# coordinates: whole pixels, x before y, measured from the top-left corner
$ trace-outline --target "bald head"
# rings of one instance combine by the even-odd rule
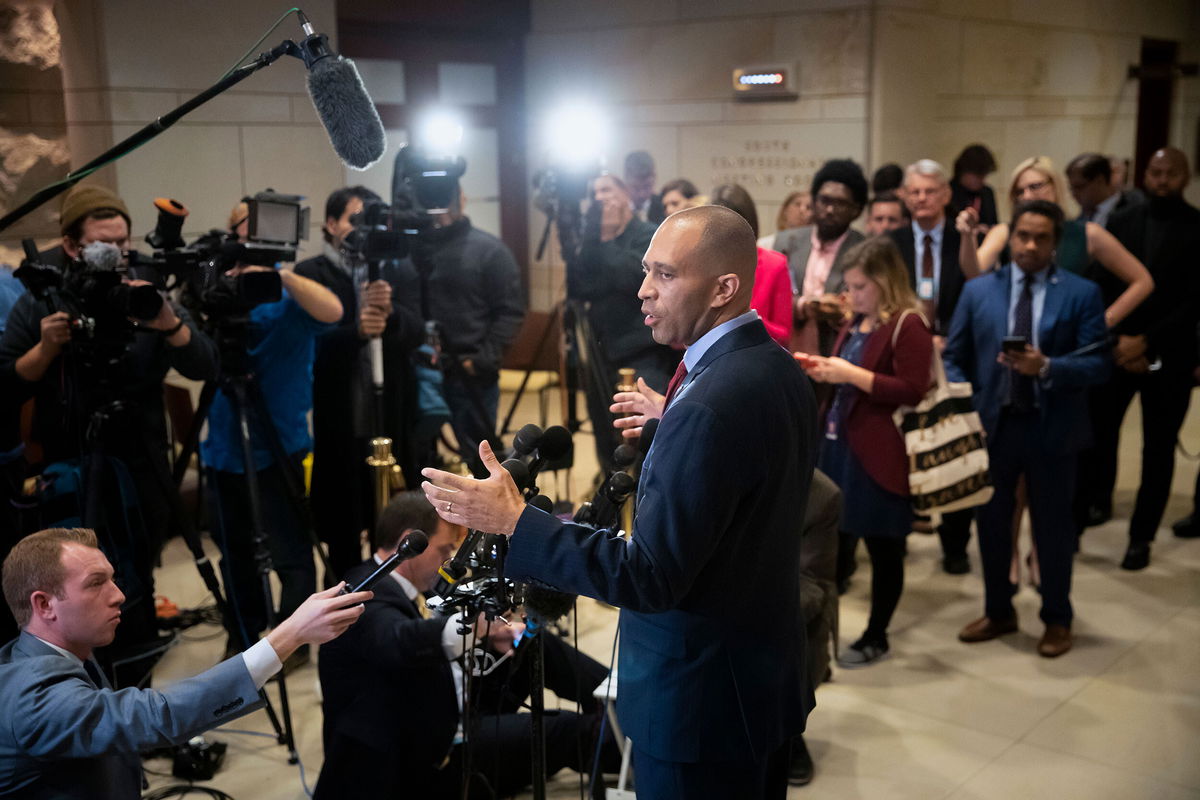
[[[646,275],[638,295],[642,302],[642,310],[656,342],[676,346],[689,346],[707,331],[749,310],[757,257],[756,243],[751,227],[738,213],[724,207],[703,206],[681,211],[668,217],[655,234],[643,260]]]
[[[757,246],[752,228],[742,216],[733,210],[719,206],[707,205],[683,210],[669,217],[662,225],[682,226],[681,231],[694,231],[695,238],[688,256],[690,262],[712,276],[730,273],[737,274],[749,297],[757,262]]]
[[[1151,197],[1169,198],[1181,196],[1190,178],[1190,169],[1187,157],[1182,151],[1174,147],[1165,147],[1155,152],[1147,165],[1144,182],[1144,188]]]

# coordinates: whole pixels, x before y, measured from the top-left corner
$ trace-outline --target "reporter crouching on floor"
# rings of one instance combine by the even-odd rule
[[[470,798],[507,797],[531,784],[531,715],[517,713],[530,691],[529,661],[518,644],[525,626],[499,618],[489,623],[480,615],[466,635],[460,633],[460,615],[430,617],[423,596],[434,588],[440,565],[454,553],[465,529],[440,520],[421,491],[398,494],[382,513],[376,528],[377,553],[345,576],[353,584],[367,576],[394,551],[407,534],[416,528],[430,533],[426,551],[402,563],[375,587],[376,598],[368,603],[361,623],[351,635],[320,649],[319,672],[324,702],[325,761],[314,796],[318,800],[347,797],[397,797],[406,794],[428,800],[459,798],[464,779],[470,778]],[[603,711],[591,694],[607,675],[606,668],[553,635],[544,635],[545,685],[561,698],[579,703],[582,713],[548,710],[545,717],[546,765],[549,776],[565,767],[590,772]],[[470,697],[464,695],[463,654],[468,643],[508,662],[486,675],[470,678]],[[613,772],[619,762],[614,741],[607,739],[600,764]]]

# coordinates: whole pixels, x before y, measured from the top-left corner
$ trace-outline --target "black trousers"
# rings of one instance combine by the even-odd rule
[[[1129,405],[1136,393],[1141,399],[1143,438],[1140,481],[1129,529],[1130,542],[1145,543],[1153,541],[1168,502],[1175,463],[1175,447],[1179,431],[1188,410],[1194,381],[1190,366],[1179,366],[1165,363],[1160,371],[1138,375],[1117,369],[1111,382],[1092,393],[1092,405],[1095,446],[1080,457],[1080,486],[1075,505],[1076,525],[1080,524],[1088,506],[1111,510],[1113,489],[1116,481],[1120,428]]]
[[[783,800],[787,794],[788,741],[776,752],[757,761],[735,762],[706,761],[693,763],[663,761],[634,746],[633,761],[636,796],[661,800]]]
[[[1037,548],[1041,577],[1042,619],[1045,623],[1070,626],[1073,616],[1069,595],[1071,583],[1075,539],[1072,524],[1071,499],[1073,495],[1077,455],[1050,452],[1045,445],[1038,413],[1011,413],[1004,411],[988,447],[994,494],[990,502],[977,509],[978,538],[985,583],[985,614],[994,620],[1008,620],[1015,614],[1011,600],[1017,588],[1009,580],[1012,551],[1012,523],[1018,479],[1025,475],[1034,542]]]
[[[232,619],[225,619],[225,626],[234,642],[248,647],[267,626],[266,600],[255,554],[252,513],[245,475],[212,470],[212,537],[222,554],[220,566]],[[296,512],[288,494],[283,473],[278,463],[257,471],[262,519],[273,569],[280,581],[281,590],[276,619],[281,620],[292,614],[316,588],[316,574],[311,541],[305,523]],[[306,454],[298,453],[290,457],[298,464]]]
[[[972,508],[944,514],[942,524],[938,527],[937,532],[941,541],[944,557],[966,556],[970,536],[970,525],[975,513]]]

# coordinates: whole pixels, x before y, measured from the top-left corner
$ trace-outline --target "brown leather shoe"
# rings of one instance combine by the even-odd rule
[[[1038,642],[1037,651],[1041,656],[1048,658],[1054,658],[1062,655],[1071,649],[1073,641],[1069,626],[1054,624],[1048,624],[1042,637]]]
[[[991,640],[1003,635],[1018,631],[1018,625],[1016,615],[1007,620],[997,621],[985,616],[978,619],[965,626],[958,634],[958,640],[967,643],[977,643]]]

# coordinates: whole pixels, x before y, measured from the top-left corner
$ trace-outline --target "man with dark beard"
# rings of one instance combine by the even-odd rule
[[[1107,392],[1100,393],[1095,411],[1097,437],[1096,458],[1087,460],[1090,467],[1083,476],[1090,519],[1104,519],[1111,508],[1121,422],[1134,394],[1139,394],[1142,406],[1143,439],[1141,481],[1129,529],[1129,546],[1121,565],[1126,570],[1139,570],[1148,566],[1151,545],[1165,509],[1173,475],[1175,442],[1189,405],[1197,359],[1196,325],[1200,310],[1200,271],[1196,266],[1196,254],[1200,249],[1200,211],[1182,198],[1191,173],[1186,155],[1173,146],[1157,150],[1148,164],[1143,182],[1148,203],[1116,212],[1109,218],[1109,231],[1148,268],[1155,282],[1154,292],[1117,327],[1118,339],[1114,354],[1117,369]],[[1106,302],[1125,288],[1102,281]]]

